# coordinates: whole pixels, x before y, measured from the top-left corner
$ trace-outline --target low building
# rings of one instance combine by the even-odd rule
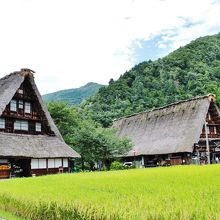
[[[34,81],[33,71],[26,69],[21,69],[21,71],[15,72],[0,79],[0,178],[3,178],[11,176],[25,176],[49,174],[61,172],[68,172],[70,167],[70,158],[76,158],[81,156],[66,144],[54,123],[46,107],[43,103],[41,96]]]
[[[159,108],[125,117],[114,121],[113,125],[118,131],[117,133],[118,137],[122,137],[126,136],[130,137],[134,145],[134,148],[122,157],[126,161],[139,161],[140,165],[144,166],[169,165],[200,163],[215,163],[219,161],[220,155],[220,112],[218,107],[216,104],[214,95],[211,94],[206,96],[197,97],[175,103]]]

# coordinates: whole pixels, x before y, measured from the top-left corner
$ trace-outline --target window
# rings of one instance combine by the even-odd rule
[[[11,111],[15,111],[16,113],[17,109],[17,101],[15,100],[11,100],[10,105],[10,109]]]
[[[28,121],[16,120],[14,124],[14,128],[15,130],[19,130],[28,131]]]
[[[31,169],[43,169],[47,168],[46,163],[46,159],[32,159],[31,162]]]
[[[55,159],[48,159],[48,168],[55,168]]]
[[[0,118],[0,128],[4,129],[5,127],[5,119],[4,118]]]
[[[16,91],[20,94],[23,94],[23,89],[18,89],[18,91]]]
[[[38,163],[38,159],[32,159],[31,162],[31,169],[38,169],[39,165]]]
[[[29,102],[25,102],[25,113],[31,113],[31,103]]]
[[[56,158],[55,161],[55,167],[58,168],[61,166],[62,166],[62,159],[60,158]]]
[[[41,123],[37,122],[36,122],[35,126],[35,130],[38,132],[41,132]]]
[[[214,134],[217,134],[217,128],[218,127],[214,126]]]
[[[23,109],[23,100],[19,100],[18,107],[19,109]]]
[[[216,127],[214,126],[209,126],[208,129],[209,127],[208,132],[208,134],[214,134],[215,130]]]
[[[63,167],[68,167],[68,159],[67,158],[63,158]]]
[[[46,168],[47,167],[46,163],[46,159],[39,159],[39,168]]]

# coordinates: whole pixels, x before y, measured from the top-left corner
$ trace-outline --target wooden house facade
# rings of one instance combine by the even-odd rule
[[[15,72],[0,79],[0,178],[5,178],[11,176],[22,176],[41,175],[62,172],[68,172],[70,167],[69,160],[71,158],[81,157],[80,155],[66,144],[54,123],[46,107],[43,103],[41,96],[37,88],[34,80],[33,71],[26,69],[21,69],[21,71]]]
[[[211,163],[218,163],[220,159],[220,112],[215,100],[215,96],[211,94],[205,96],[197,97],[175,103],[159,108],[125,117],[114,121],[113,125],[118,131],[117,133],[118,137],[126,136],[130,137],[134,145],[133,149],[123,156],[124,161],[138,161],[140,166],[172,165],[198,163],[196,164]]]

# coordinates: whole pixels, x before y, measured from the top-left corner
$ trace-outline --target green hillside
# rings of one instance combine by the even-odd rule
[[[76,104],[80,104],[83,100],[92,96],[96,94],[97,92],[103,85],[102,85],[95,83],[91,82],[79,88],[63,90],[48,94],[44,95],[43,94],[43,99],[45,102],[56,101],[64,101],[71,105]]]
[[[209,93],[213,93],[217,95],[218,104],[220,101],[220,34],[216,35],[199,38],[184,47],[180,48],[161,59],[154,61],[147,61],[137,65],[129,71],[125,73],[116,81],[110,80],[109,86],[102,87],[96,95],[83,103],[82,107],[90,112],[91,116],[97,121],[101,122],[105,126],[109,126],[114,118],[116,118],[156,107],[162,106],[176,101],[190,98],[199,95],[204,95]]]

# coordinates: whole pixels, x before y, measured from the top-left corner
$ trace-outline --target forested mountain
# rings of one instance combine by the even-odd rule
[[[44,95],[43,94],[43,99],[45,102],[56,101],[64,101],[68,103],[70,105],[76,104],[80,104],[83,100],[92,96],[96,94],[97,92],[103,85],[102,85],[95,83],[91,82],[79,88],[63,90],[48,94]]]
[[[199,95],[204,95],[210,93],[216,94],[218,103],[220,103],[220,34],[199,38],[187,45],[178,49],[162,59],[159,59],[153,62],[149,61],[144,62],[137,65],[129,71],[124,73],[117,81],[111,80],[110,79],[109,86],[102,87],[96,95],[85,101],[81,105],[96,121],[101,122],[103,126],[109,126],[114,118],[116,118],[145,110],[165,105],[176,101],[190,98]]]

